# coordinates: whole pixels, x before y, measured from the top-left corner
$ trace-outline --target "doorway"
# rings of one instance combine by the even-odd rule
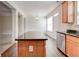
[[[7,6],[1,2],[0,3],[0,44],[3,45],[1,44],[6,44],[12,42],[12,10]]]

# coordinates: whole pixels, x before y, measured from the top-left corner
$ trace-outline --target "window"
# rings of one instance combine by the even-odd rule
[[[79,1],[77,1],[77,25],[79,25]]]
[[[52,22],[53,18],[52,16],[48,18],[47,21],[47,31],[51,31],[52,33],[53,25],[53,20]]]

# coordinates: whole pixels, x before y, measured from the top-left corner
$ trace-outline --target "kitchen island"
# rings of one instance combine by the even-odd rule
[[[20,57],[45,57],[46,55],[46,48],[45,48],[47,37],[43,34],[45,33],[37,32],[26,32],[26,33],[20,36],[16,39],[15,39],[17,42],[17,56]]]

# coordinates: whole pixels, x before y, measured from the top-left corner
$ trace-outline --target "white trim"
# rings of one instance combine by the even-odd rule
[[[54,17],[58,16],[60,14],[58,12],[54,14]]]

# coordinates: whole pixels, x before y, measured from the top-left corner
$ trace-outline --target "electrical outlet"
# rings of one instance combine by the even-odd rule
[[[30,45],[29,48],[29,52],[33,52],[33,46]]]

